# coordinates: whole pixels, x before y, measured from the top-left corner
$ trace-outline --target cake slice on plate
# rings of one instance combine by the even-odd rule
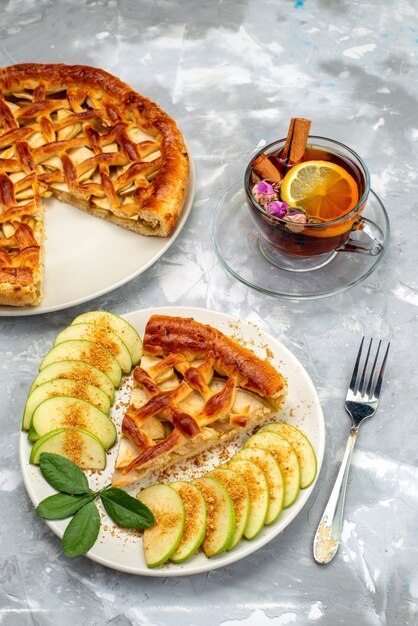
[[[145,328],[142,363],[134,369],[134,383],[130,403],[123,420],[121,438],[113,481],[114,485],[121,486],[135,482],[151,471],[163,469],[191,457],[216,444],[228,441],[238,433],[248,430],[271,419],[279,410],[287,394],[287,381],[268,361],[256,357],[254,352],[212,327],[187,318],[153,315]]]

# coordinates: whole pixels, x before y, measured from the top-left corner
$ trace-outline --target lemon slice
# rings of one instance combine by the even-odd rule
[[[342,167],[332,162],[311,160],[303,162],[291,168],[284,178],[280,190],[282,200],[286,201],[291,206],[300,206],[304,208],[310,217],[316,217],[326,220],[336,219],[352,210],[358,202],[359,196],[357,183],[351,175]]]

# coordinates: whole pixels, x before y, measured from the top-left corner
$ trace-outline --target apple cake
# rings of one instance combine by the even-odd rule
[[[226,442],[238,433],[248,430],[270,419],[280,408],[287,392],[287,380],[267,361],[256,356],[254,352],[212,327],[188,318],[154,315],[147,323],[143,343],[143,357],[133,374],[134,384],[129,405],[123,419],[121,437],[113,479],[114,485],[121,486],[137,481],[149,472],[169,467],[216,444]]]
[[[141,234],[165,237],[170,235],[180,216],[188,186],[189,162],[183,138],[175,122],[156,104],[106,72],[92,67],[38,64],[21,64],[0,69],[0,304],[20,306],[38,304],[42,297],[44,217],[43,198],[52,195],[89,213]]]

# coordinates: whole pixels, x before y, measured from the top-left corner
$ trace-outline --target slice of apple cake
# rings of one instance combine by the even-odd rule
[[[113,481],[115,485],[122,486],[136,481],[151,471],[169,467],[216,444],[229,441],[236,434],[268,421],[280,409],[287,392],[287,381],[269,362],[256,356],[254,352],[238,343],[216,329],[187,318],[154,315],[149,320],[145,330],[143,345],[144,355],[139,366],[134,369],[134,385],[129,406],[123,419],[121,438]]]

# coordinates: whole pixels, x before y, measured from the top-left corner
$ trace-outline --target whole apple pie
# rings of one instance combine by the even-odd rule
[[[99,69],[83,66],[24,64],[0,69],[0,304],[20,306],[38,304],[42,296],[44,219],[43,198],[52,195],[89,213],[141,234],[168,237],[179,219],[188,186],[189,162],[183,138],[175,122],[152,101],[144,97],[113,76]]]
[[[130,403],[122,422],[122,432],[113,481],[115,485],[121,486],[137,481],[151,471],[166,468],[195,455],[216,444],[227,442],[238,433],[246,431],[270,419],[280,408],[287,394],[287,381],[268,361],[260,359],[254,352],[238,343],[211,326],[199,323],[190,318],[153,315],[146,326],[143,344],[143,357],[133,373],[134,383]]]

